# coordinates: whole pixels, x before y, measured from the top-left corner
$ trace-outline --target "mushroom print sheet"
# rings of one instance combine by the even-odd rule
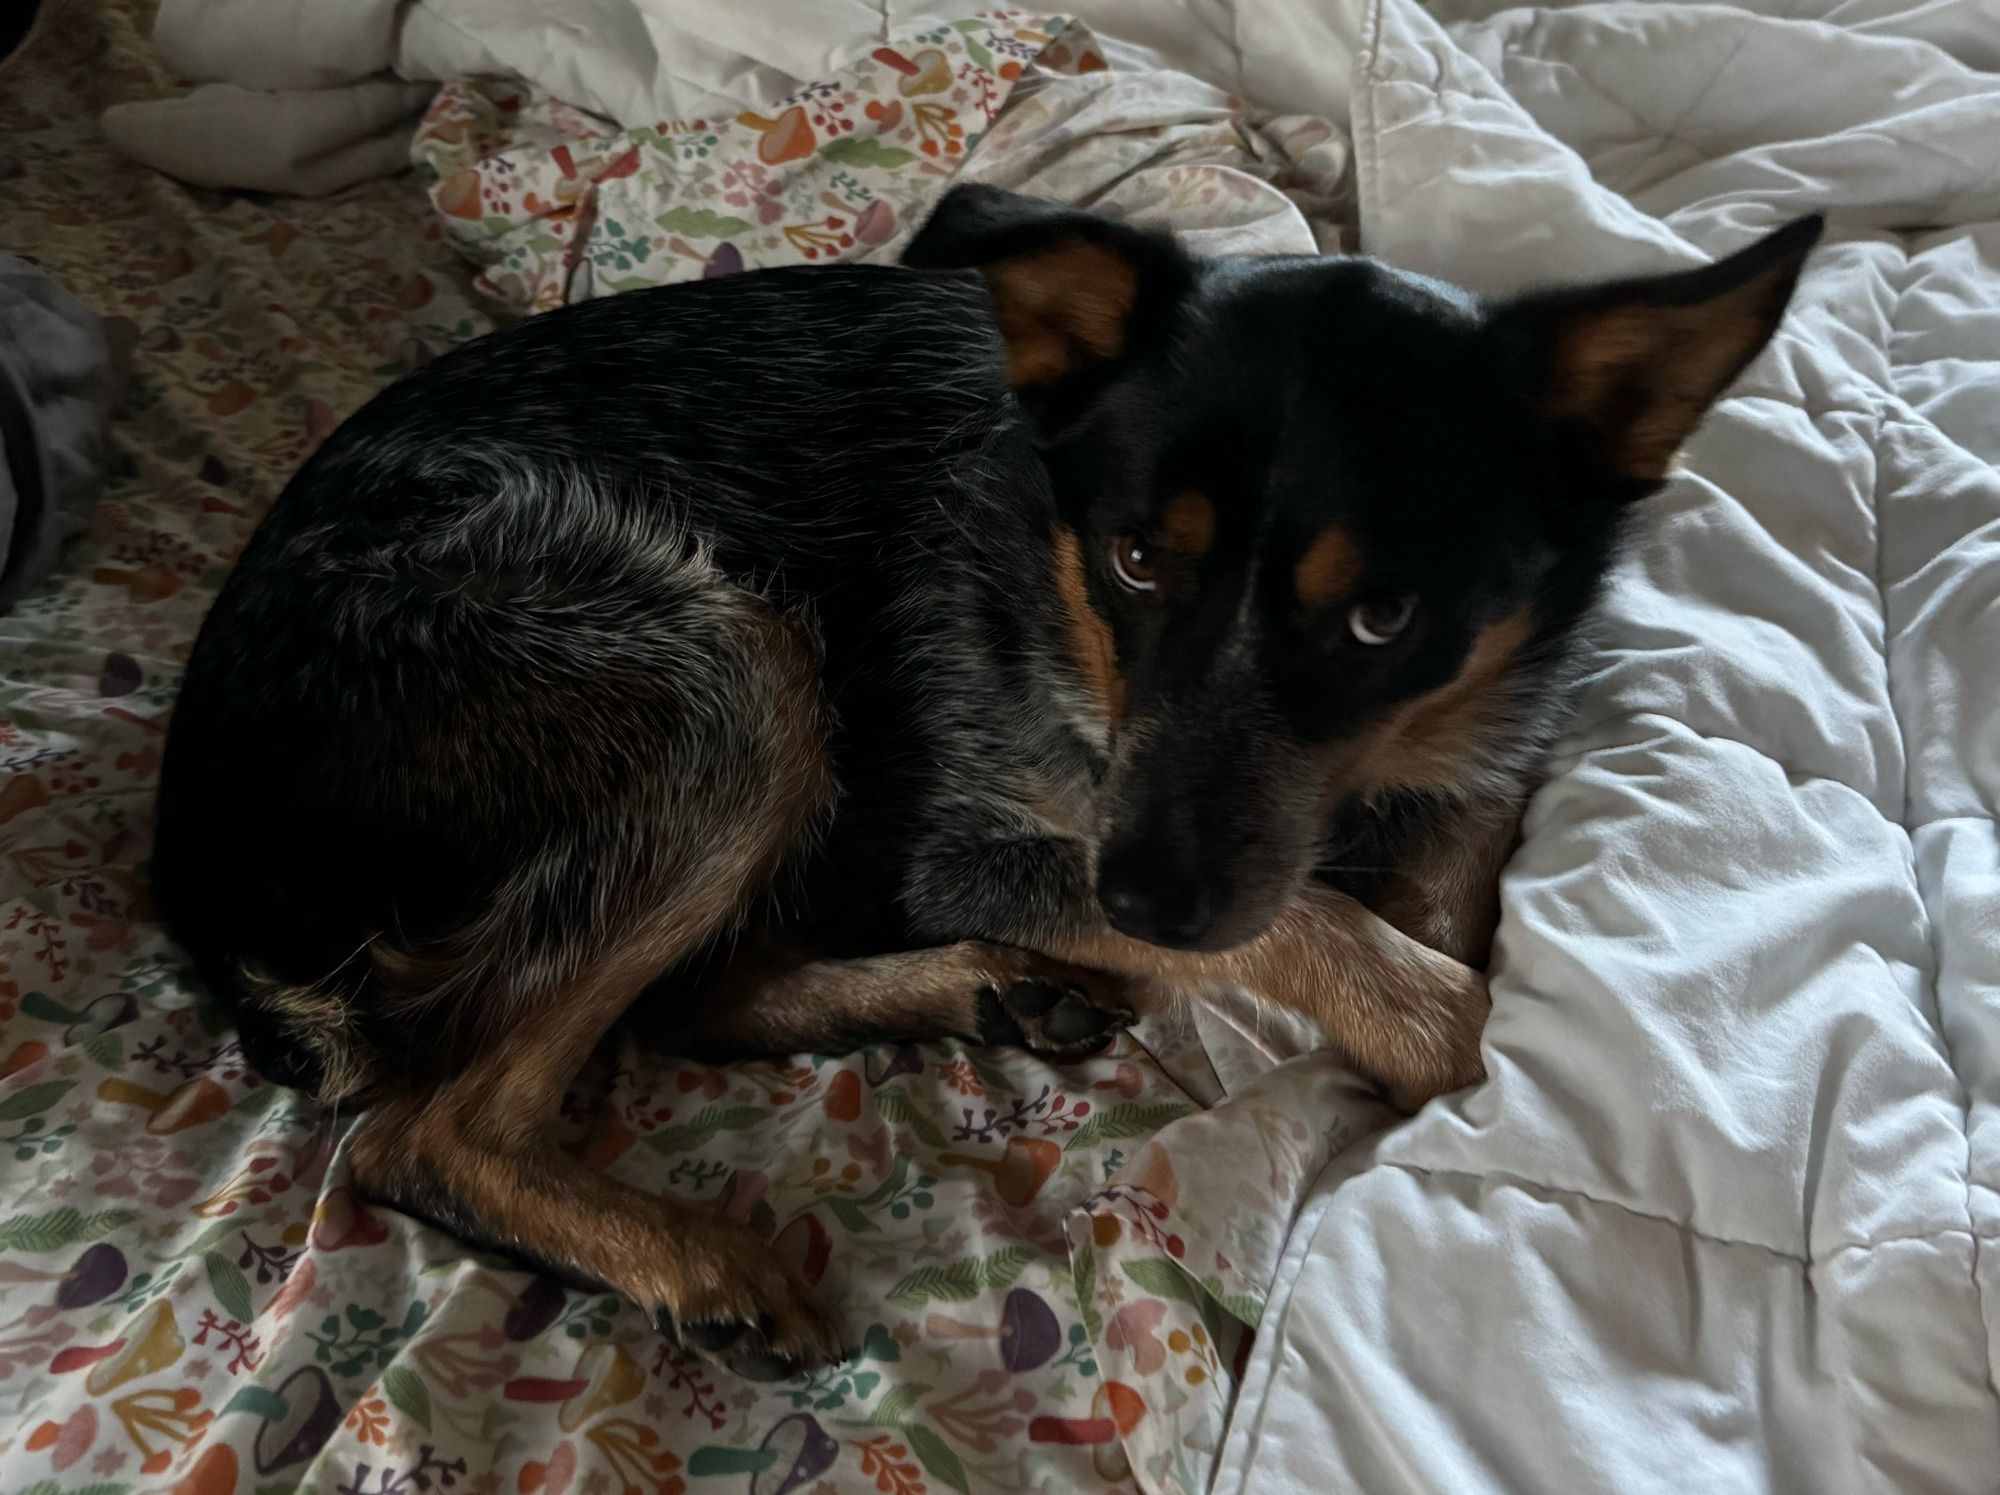
[[[347,1125],[248,1072],[229,1028],[149,913],[146,874],[153,784],[178,675],[208,602],[260,514],[313,444],[380,385],[493,323],[443,217],[409,175],[308,203],[189,189],[110,153],[91,121],[99,109],[167,88],[134,6],[51,0],[24,50],[0,66],[0,231],[98,312],[133,323],[133,373],[116,417],[114,478],[56,576],[0,620],[0,1490],[9,1495],[194,1495],[309,1489],[352,1495],[745,1492],[1199,1489],[1206,1480],[1264,1289],[1304,1182],[1373,1112],[1325,1060],[1257,1078],[1256,1048],[1153,1026],[1090,1061],[1054,1068],[1018,1051],[912,1046],[710,1069],[618,1046],[580,1080],[567,1108],[577,1163],[724,1209],[760,1228],[845,1318],[860,1352],[846,1365],[786,1384],[752,1386],[683,1358],[617,1298],[567,1288],[356,1196],[341,1154]],[[846,130],[880,159],[949,163],[985,132],[1014,60],[1046,49],[1050,35],[1018,20],[920,35],[869,60],[870,96],[823,89],[812,131],[881,99],[918,121],[931,69],[984,76],[905,148]],[[845,253],[921,197],[868,197],[834,173],[797,192],[893,206],[783,216]],[[710,246],[722,217],[764,218],[717,198],[675,231]]]

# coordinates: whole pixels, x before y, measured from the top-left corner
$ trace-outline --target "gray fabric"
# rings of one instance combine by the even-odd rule
[[[39,269],[17,256],[0,252],[0,611],[53,570],[61,545],[84,528],[109,460],[108,417],[117,393],[124,340],[117,335],[119,324],[107,324]]]

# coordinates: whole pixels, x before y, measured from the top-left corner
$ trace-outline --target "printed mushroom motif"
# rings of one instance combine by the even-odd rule
[[[854,221],[853,234],[863,245],[878,246],[893,237],[896,229],[896,215],[893,207],[886,201],[877,199],[866,206]]]
[[[97,1433],[98,1421],[94,1407],[87,1403],[80,1406],[61,1422],[44,1421],[29,1434],[24,1447],[30,1452],[47,1452],[51,1468],[60,1473],[78,1461],[89,1448]]]
[[[789,1414],[774,1425],[756,1449],[709,1446],[696,1450],[687,1461],[686,1474],[698,1479],[737,1474],[750,1474],[749,1495],[787,1495],[828,1471],[838,1454],[839,1445],[809,1413]]]
[[[1002,1362],[1008,1371],[1016,1373],[1036,1369],[1052,1358],[1061,1344],[1061,1328],[1053,1312],[1039,1296],[1026,1288],[1011,1289],[1004,1301],[998,1326],[962,1320],[939,1312],[929,1315],[924,1323],[927,1337],[936,1340],[992,1339],[998,1345]]]
[[[88,1306],[108,1298],[124,1284],[128,1265],[118,1249],[107,1243],[100,1242],[87,1248],[58,1284],[55,1296],[56,1306],[66,1310]]]
[[[576,1431],[600,1413],[636,1398],[644,1386],[645,1375],[622,1347],[610,1341],[601,1341],[590,1345],[580,1354],[572,1378],[584,1382],[584,1389],[564,1402],[558,1414],[558,1426],[566,1433]]]
[[[1032,1201],[1060,1163],[1062,1155],[1060,1147],[1046,1139],[1015,1137],[1008,1139],[1001,1159],[997,1161],[956,1153],[940,1154],[940,1162],[964,1166],[986,1173],[995,1179],[997,1192],[1003,1201],[1015,1208],[1023,1207]]]
[[[818,145],[805,108],[794,105],[772,120],[752,111],[737,115],[738,122],[761,133],[756,152],[765,165],[778,165],[811,155]]]
[[[1106,1324],[1105,1343],[1111,1350],[1129,1350],[1136,1370],[1142,1375],[1149,1375],[1165,1364],[1166,1348],[1155,1332],[1165,1313],[1165,1304],[1157,1299],[1142,1299],[1123,1305]]]
[[[760,1446],[759,1452],[771,1455],[768,1466],[752,1475],[749,1495],[787,1495],[826,1472],[832,1465],[838,1453],[839,1444],[808,1414],[796,1413],[782,1419],[772,1427]]]
[[[334,1251],[377,1244],[389,1239],[389,1227],[366,1208],[352,1189],[344,1186],[329,1191],[316,1209],[310,1237],[313,1247],[323,1251]]]
[[[228,1093],[211,1078],[201,1076],[171,1092],[163,1093],[116,1077],[104,1079],[98,1087],[98,1095],[104,1100],[138,1107],[151,1113],[145,1129],[154,1135],[168,1135],[200,1125],[228,1113],[231,1103]]]
[[[177,1361],[186,1346],[170,1304],[162,1298],[140,1319],[136,1334],[129,1337],[122,1352],[99,1360],[91,1369],[85,1380],[85,1389],[91,1396],[101,1396],[130,1381],[165,1368]]]
[[[1037,1369],[1055,1355],[1062,1342],[1061,1327],[1053,1311],[1038,1295],[1027,1289],[1017,1288],[1010,1291],[1003,1303],[1000,1337],[1001,1357],[1007,1368],[1017,1373]]]
[[[892,48],[882,47],[872,53],[873,58],[900,74],[898,90],[905,97],[943,92],[951,86],[952,70],[948,57],[937,48],[924,48],[911,57],[906,57]]]

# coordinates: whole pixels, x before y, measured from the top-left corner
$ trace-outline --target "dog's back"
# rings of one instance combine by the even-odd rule
[[[543,974],[521,943],[537,917],[587,928],[590,901],[636,873],[616,867],[617,837],[552,858],[548,839],[579,818],[571,793],[608,809],[649,782],[641,759],[684,733],[688,710],[752,687],[716,668],[749,597],[810,600],[797,622],[848,636],[879,628],[895,592],[982,507],[1007,498],[1004,392],[976,287],[949,279],[854,267],[732,278],[588,303],[450,353],[359,411],[299,472],[253,540],[202,629],[177,708],[162,778],[155,880],[163,910],[215,989],[234,999],[247,1051],[264,1073],[333,1099],[367,1090],[409,1049],[445,1040],[428,1022],[452,987],[471,986],[497,1011]],[[527,866],[545,869],[540,894],[509,883]],[[456,1036],[474,1020],[453,1008]]]

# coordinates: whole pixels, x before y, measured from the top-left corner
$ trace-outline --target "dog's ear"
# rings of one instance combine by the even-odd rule
[[[1192,283],[1193,263],[1167,235],[1145,231],[1080,211],[984,185],[968,184],[952,188],[905,250],[902,263],[918,269],[976,269],[986,282],[1006,351],[1006,375],[1017,391],[1032,399],[1080,391],[1098,380],[1131,350],[1140,330],[1155,325]]]
[[[1649,491],[1663,480],[1676,453],[1714,402],[1764,346],[1779,325],[1807,254],[1822,232],[1823,219],[1813,216],[1792,222],[1726,259],[1692,271],[1530,296],[1498,310],[1494,323],[1526,353],[1533,396],[1544,414],[1590,447],[1589,456],[1627,496]]]

